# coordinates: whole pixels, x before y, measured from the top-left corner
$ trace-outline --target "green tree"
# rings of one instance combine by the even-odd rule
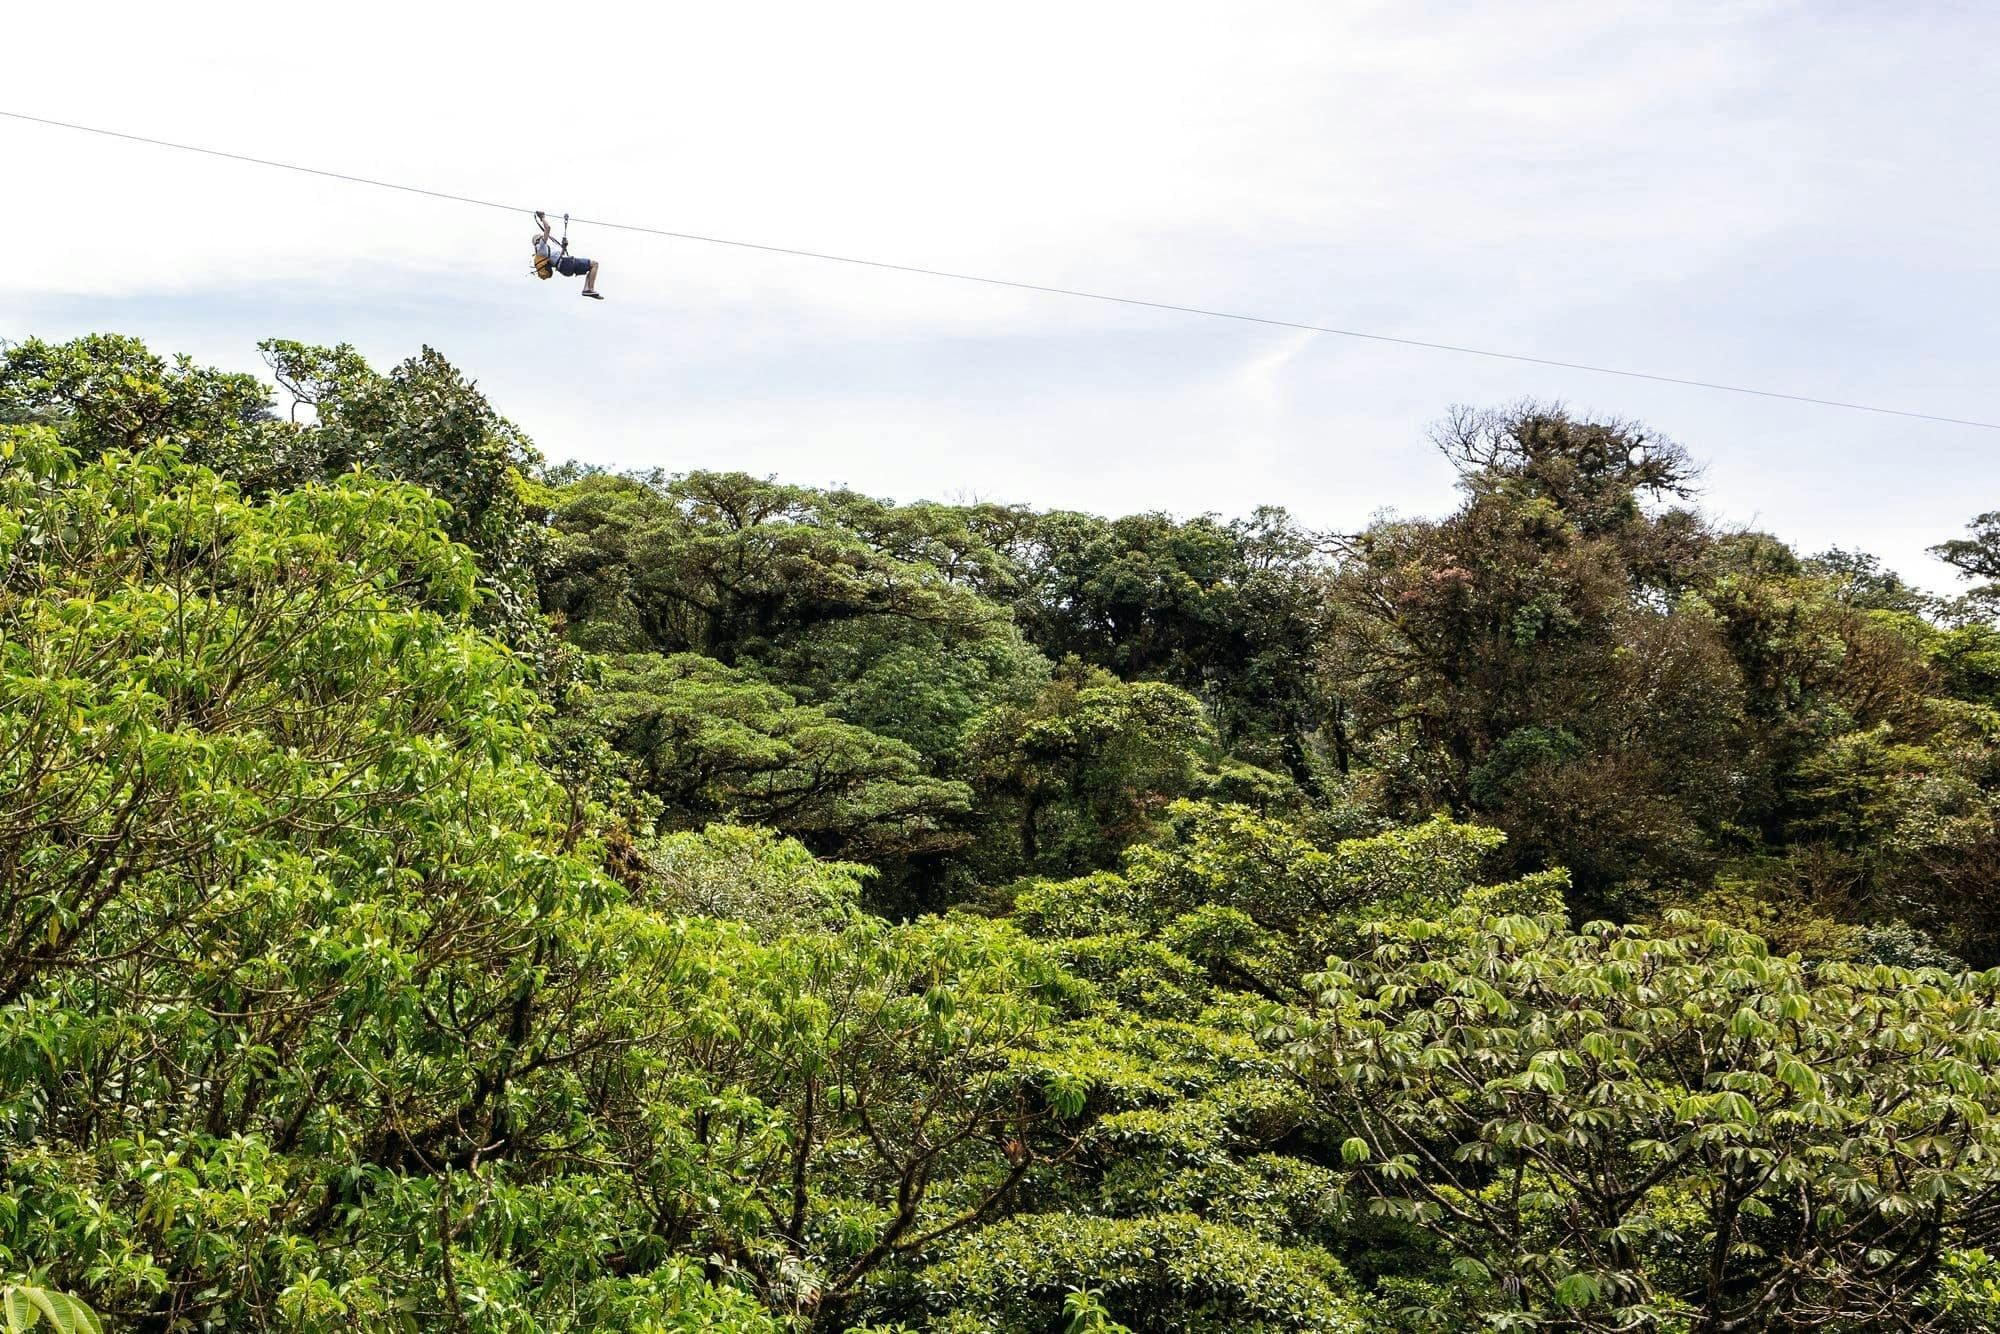
[[[1970,593],[1971,603],[1990,619],[2000,600],[2000,510],[1977,515],[1969,524],[1969,536],[1949,540],[1931,549],[1933,555],[1958,569],[1966,579],[1988,581],[1974,586]]]
[[[311,463],[290,480],[295,484],[358,469],[422,486],[451,506],[443,526],[450,537],[477,551],[491,602],[483,617],[517,647],[531,646],[543,633],[538,614],[537,579],[547,558],[543,521],[547,499],[533,479],[542,459],[525,434],[499,414],[469,379],[429,346],[385,375],[374,372],[351,346],[313,347],[283,340],[269,340],[259,346],[275,378],[299,407],[310,408],[311,423],[301,426],[287,450]]]
[[[639,966],[614,975],[600,1004],[653,1036],[637,1054],[602,1053],[590,1066],[605,1105],[597,1150],[621,1164],[639,1237],[631,1243],[721,1257],[746,1274],[770,1306],[840,1329],[881,1273],[920,1263],[945,1242],[996,1217],[1029,1171],[1067,1148],[1060,1119],[1032,1073],[1016,1071],[1017,1054],[1033,1049],[1074,987],[1045,950],[1005,926],[971,920],[925,919],[902,926],[861,919],[832,934],[804,932],[757,941],[740,928],[697,919],[670,920],[634,908],[616,922],[616,950]]]
[[[1195,698],[1162,682],[1124,683],[1085,668],[1061,672],[1038,698],[1026,706],[1001,706],[981,717],[965,738],[964,762],[996,840],[1013,833],[1019,856],[1000,861],[1000,867],[1062,872],[1109,864],[1121,849],[1147,836],[1165,804],[1192,791],[1213,738]]]
[[[1910,1309],[1948,1249],[1991,1242],[2000,1046],[1994,978],[1773,958],[1754,935],[1677,916],[1658,934],[1601,922],[1571,933],[1559,915],[1498,915],[1476,900],[1440,921],[1388,921],[1373,930],[1372,946],[1315,977],[1316,999],[1280,1028],[1300,1076],[1351,1134],[1343,1151],[1381,1212],[1435,1233],[1455,1254],[1462,1298],[1499,1327],[1735,1329],[1867,1324],[1886,1311]]]
[[[572,1073],[590,1053],[627,1050],[639,1032],[589,999],[648,979],[592,928],[609,902],[567,795],[533,761],[540,707],[514,656],[466,622],[478,576],[473,554],[444,537],[442,505],[416,488],[355,477],[252,499],[165,449],[81,459],[44,428],[8,429],[0,443],[0,1129],[0,1263],[81,1295],[116,1324],[315,1328],[408,1321],[495,1330],[602,1302],[685,1310],[686,1285],[642,1298],[649,1271],[615,1263],[601,1212],[615,1179],[578,1180],[565,1149],[590,1104]]]
[[[1260,766],[1278,769],[1310,787],[1319,777],[1320,700],[1311,666],[1323,606],[1319,541],[1278,508],[1261,508],[1246,520],[1225,522],[1211,515],[1183,521],[1156,513],[1109,519],[1058,511],[1032,519],[1015,610],[1028,637],[1053,659],[1076,657],[1129,681],[1158,679],[1200,697],[1223,744]]]
[[[1865,555],[1834,551],[1807,563],[1766,535],[1717,533],[1684,507],[1695,471],[1682,449],[1631,423],[1580,421],[1560,409],[1525,405],[1498,413],[1457,413],[1438,432],[1438,444],[1460,470],[1465,502],[1445,519],[1381,522],[1349,543],[1331,580],[1329,632],[1321,647],[1334,757],[1358,789],[1404,820],[1442,809],[1504,828],[1516,869],[1568,867],[1579,912],[1631,915],[1700,895],[1717,873],[1821,841],[1804,810],[1824,808],[1840,738],[1871,731],[1907,760],[1940,735],[1939,678],[1925,602]],[[1871,881],[1847,912],[1889,916],[1895,890]]]
[[[1005,613],[920,557],[929,549],[899,531],[882,546],[842,521],[855,508],[852,499],[733,474],[693,473],[682,477],[643,479],[592,474],[560,490],[552,519],[562,537],[544,599],[586,647],[609,650],[700,653],[731,665],[748,665],[800,635],[832,624],[863,619],[969,639],[1005,631]]]
[[[932,1296],[934,1312],[950,1312],[933,1328],[1023,1334],[1052,1327],[1051,1313],[1073,1311],[1066,1296],[1086,1282],[1101,1291],[1103,1308],[1139,1334],[1296,1331],[1300,1334],[1357,1334],[1365,1328],[1348,1278],[1332,1256],[1270,1246],[1238,1229],[1185,1214],[1139,1220],[1023,1215],[983,1232],[952,1259],[918,1275],[919,1290]]]
[[[1077,1148],[1049,1161],[1024,1183],[1024,1214],[967,1236],[904,1285],[888,1285],[879,1297],[885,1315],[931,1312],[942,1329],[1040,1329],[1056,1324],[1067,1294],[1088,1283],[1111,1317],[1136,1330],[1203,1329],[1324,1330],[1362,1327],[1362,1299],[1348,1259],[1405,1272],[1442,1266],[1350,1209],[1335,1136],[1278,1056],[1253,1033],[1254,1016],[1273,994],[1303,998],[1302,977],[1332,941],[1354,940],[1356,923],[1389,910],[1445,911],[1474,889],[1499,835],[1445,823],[1322,847],[1299,828],[1249,810],[1187,802],[1172,808],[1161,842],[1127,850],[1120,871],[1016,886],[1011,918],[1095,988],[1017,1064],[1033,1083],[1069,1107]],[[1543,901],[1547,884],[1486,890],[1495,901]]]
[[[875,874],[873,867],[818,859],[802,844],[766,829],[717,823],[696,831],[676,831],[637,847],[646,902],[668,913],[744,922],[764,936],[840,927],[856,916],[865,883]]]
[[[260,453],[277,434],[265,428],[272,418],[268,391],[254,377],[198,367],[184,355],[168,361],[150,352],[140,340],[122,335],[91,335],[55,345],[33,337],[0,352],[0,423],[43,424],[58,428],[85,457],[160,443],[173,443],[191,460],[224,470]]]
[[[847,751],[872,750],[882,778],[913,749],[929,793],[950,793],[964,734],[989,709],[1031,701],[1048,681],[1048,665],[1014,628],[1006,612],[979,591],[1010,579],[1008,558],[988,545],[965,511],[941,505],[898,506],[845,492],[820,492],[723,473],[645,479],[591,475],[564,482],[555,492],[556,548],[543,600],[576,645],[604,653],[654,652],[685,665],[700,654],[746,690],[757,683],[824,714],[822,722],[846,724]],[[948,843],[926,837],[881,853],[903,859],[882,884],[893,893],[909,881],[923,899]],[[744,815],[797,831],[799,826],[748,805]],[[697,802],[676,818],[713,813],[715,804]]]
[[[674,823],[695,826],[723,818],[763,824],[798,837],[822,854],[870,860],[949,850],[967,841],[959,822],[969,808],[969,791],[963,784],[929,776],[918,753],[905,744],[843,721],[743,671],[695,654],[631,654],[608,658],[585,706],[595,727],[630,760],[633,785],[660,798]]]
[[[198,367],[183,355],[169,364],[132,338],[100,334],[53,345],[31,338],[0,356],[0,419],[52,424],[87,459],[105,451],[171,445],[186,461],[210,468],[251,495],[280,491],[359,470],[423,486],[452,506],[441,522],[450,536],[476,549],[491,603],[481,614],[520,647],[537,639],[535,577],[543,555],[538,493],[530,481],[540,457],[520,430],[500,417],[472,383],[429,347],[385,376],[376,373],[352,347],[322,348],[279,339],[260,344],[268,368],[292,401],[286,420],[273,413],[269,390],[253,376]]]
[[[1446,520],[1379,523],[1350,544],[1331,582],[1331,631],[1322,648],[1322,667],[1337,702],[1332,743],[1339,765],[1379,770],[1388,808],[1406,818],[1442,808],[1499,825],[1520,868],[1568,865],[1586,904],[1650,894],[1654,883],[1696,881],[1709,870],[1715,836],[1739,813],[1742,687],[1715,615],[1692,596],[1705,540],[1697,520],[1683,511],[1648,512],[1648,492],[1678,495],[1688,483],[1684,454],[1633,426],[1576,421],[1559,410],[1528,406],[1503,414],[1461,414],[1441,429],[1440,446],[1461,468],[1465,503]]]

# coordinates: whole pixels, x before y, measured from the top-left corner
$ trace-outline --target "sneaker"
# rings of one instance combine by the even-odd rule
[[[583,297],[600,300],[604,299],[601,293],[587,289],[582,292]]]

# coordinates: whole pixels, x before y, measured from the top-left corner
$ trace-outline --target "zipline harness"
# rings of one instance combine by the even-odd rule
[[[545,280],[552,278],[555,274],[555,266],[545,254],[538,250],[533,257],[532,272],[539,278]],[[560,257],[568,258],[567,228],[570,217],[566,212],[562,217],[562,234],[559,240]],[[539,210],[534,214],[538,222],[545,222],[545,214]]]

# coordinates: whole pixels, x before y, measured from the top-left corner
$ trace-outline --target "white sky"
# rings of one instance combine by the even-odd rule
[[[1989,420],[1999,419],[2000,264],[1993,241],[2000,204],[2000,10],[1945,3],[1213,3],[397,5],[132,4],[14,5],[0,107],[597,217]],[[604,304],[525,276],[528,219],[0,120],[0,205],[20,229],[0,274],[0,337],[120,330],[215,364],[255,370],[258,337],[354,342],[384,368],[428,342],[467,369],[548,454],[619,466],[735,468],[886,494],[1185,513],[1282,503],[1317,527],[1357,527],[1375,510],[1435,513],[1451,504],[1450,476],[1422,433],[1450,405],[1552,397],[1664,428],[1708,462],[1707,508],[1799,543],[1869,548],[1926,585],[1951,581],[1922,551],[2000,503],[2000,434],[1284,332],[578,227],[573,247],[604,262]]]

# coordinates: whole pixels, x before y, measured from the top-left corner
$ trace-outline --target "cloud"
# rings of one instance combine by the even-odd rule
[[[2000,187],[1983,128],[2000,120],[2000,88],[1982,67],[2000,21],[1977,10],[1778,2],[1697,8],[1630,3],[1019,3],[998,10],[916,4],[549,7],[506,3],[464,11],[361,0],[337,16],[232,1],[183,12],[121,2],[10,14],[7,107],[594,217],[1699,377],[1986,417],[2000,272],[1987,235]],[[1450,403],[1554,396],[1655,422],[1709,460],[1710,505],[1806,543],[1870,546],[1911,572],[1942,581],[1921,550],[1995,502],[1991,440],[1970,432],[1397,349],[576,226],[576,246],[604,263],[603,306],[524,277],[527,218],[0,122],[21,245],[0,281],[0,334],[128,327],[168,347],[244,366],[261,335],[352,341],[385,362],[432,343],[463,364],[551,450],[622,464],[738,466],[903,495],[965,492],[1102,508],[1235,509],[1274,500],[1330,526],[1449,504],[1449,480],[1421,433]]]

